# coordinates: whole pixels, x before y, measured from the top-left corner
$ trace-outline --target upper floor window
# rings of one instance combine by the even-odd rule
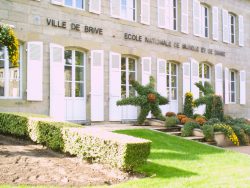
[[[204,37],[208,38],[209,36],[209,8],[207,6],[203,5],[201,5],[201,35]]]
[[[15,66],[9,61],[8,56],[7,48],[1,45],[0,46],[0,98],[16,98],[20,97],[21,93],[20,90],[20,81],[21,83],[20,74],[20,65],[21,63],[19,59],[19,64],[16,66]],[[21,54],[20,52],[20,59],[22,58]],[[20,46],[19,51],[21,52],[21,48]]]
[[[121,5],[120,3],[121,7],[120,6],[121,10],[120,8],[121,11],[121,18],[132,21],[136,21],[136,0],[121,0]]]
[[[236,72],[232,70],[230,70],[229,73],[229,85],[230,83],[229,88],[229,102],[232,103],[236,103]]]
[[[173,30],[178,30],[178,15],[177,17],[178,13],[178,0],[173,0]]]
[[[65,0],[64,3],[65,6],[67,6],[80,9],[85,9],[84,2],[85,4],[85,0]]]
[[[236,43],[235,42],[235,34],[236,22],[236,18],[233,14],[229,14],[229,42],[232,44]]]

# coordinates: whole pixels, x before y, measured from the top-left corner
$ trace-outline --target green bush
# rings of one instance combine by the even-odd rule
[[[193,119],[196,119],[198,117],[203,117],[203,115],[195,113],[193,116]]]
[[[86,130],[79,125],[67,122],[57,122],[43,116],[39,116],[27,114],[13,113],[0,113],[0,133],[5,134],[9,134],[25,138],[29,138],[35,142],[40,143],[54,150],[65,152],[93,161],[109,164],[126,170],[130,170],[146,162],[148,156],[150,152],[150,146],[151,142],[149,141],[124,135],[101,131],[94,131]]]
[[[232,125],[233,123],[233,119],[234,121],[233,117],[232,117],[229,115],[225,115],[223,119],[223,121],[225,124]]]
[[[178,118],[173,116],[171,117],[166,117],[165,124],[166,127],[171,127],[177,125],[179,122]]]
[[[191,118],[192,116],[193,118],[193,94],[191,92],[187,92],[185,95],[184,109],[184,113],[186,116]]]
[[[214,136],[214,131],[213,124],[205,123],[202,127],[203,132],[205,139],[205,140],[209,141],[213,140]]]
[[[191,136],[192,134],[193,129],[197,128],[201,128],[199,124],[196,122],[190,121],[192,122],[187,122],[184,126],[181,131],[181,136],[186,137]]]
[[[232,127],[232,128],[239,140],[240,145],[247,145],[249,143],[247,135],[244,130],[242,126],[239,126],[235,125],[230,127]]]
[[[204,125],[213,125],[221,122],[220,121],[218,118],[212,118],[208,120]]]

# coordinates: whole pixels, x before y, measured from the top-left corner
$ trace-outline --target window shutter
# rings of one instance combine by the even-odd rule
[[[30,101],[42,101],[43,99],[43,43],[41,42],[33,41],[27,43],[28,47],[27,60],[27,100]]]
[[[166,83],[166,60],[162,59],[157,59],[157,92],[161,95],[165,97],[167,97],[166,94],[167,96],[166,88],[167,84]],[[168,110],[168,106],[170,105],[161,105],[160,108],[161,109],[163,114],[165,114]]]
[[[89,11],[93,13],[100,14],[101,12],[101,0],[90,0],[89,3]]]
[[[60,6],[64,5],[64,0],[51,0],[51,3],[57,5],[62,5]]]
[[[197,61],[194,59],[190,58],[191,66],[191,91],[193,94],[194,99],[198,99],[199,97],[199,89],[196,85],[195,87],[195,83],[199,82],[199,65],[198,61]]]
[[[240,104],[244,104],[242,105],[246,104],[246,71],[240,71]]]
[[[229,19],[228,11],[223,9],[222,12],[222,16],[223,32],[223,42],[229,43],[229,21],[228,17]]]
[[[148,25],[150,25],[150,0],[141,0],[141,23]]]
[[[229,104],[229,69],[227,68],[225,68],[225,76],[224,74],[225,79],[224,77],[225,83],[224,87],[225,91],[225,95],[224,97],[225,101],[225,104]]]
[[[65,94],[64,80],[64,47],[56,44],[50,44],[50,116],[58,120],[64,120],[65,118],[65,102],[64,98]]]
[[[110,5],[111,17],[118,18],[120,18],[120,6],[121,8],[120,0],[110,0]]]
[[[158,0],[158,27],[162,28],[166,28],[166,0]]]
[[[148,84],[150,80],[151,72],[151,57],[143,57],[142,60],[142,82],[140,82],[144,85]]]
[[[183,68],[183,102],[184,104],[185,96],[186,93],[191,91],[190,84],[190,76],[191,78],[190,73],[191,71],[190,66],[190,62],[184,62],[182,66]]]
[[[201,34],[201,16],[200,12],[201,14],[200,2],[196,0],[193,0],[193,34],[196,36],[200,36]]]
[[[188,0],[181,0],[181,32],[188,34]]]
[[[109,104],[109,120],[112,121],[120,121],[121,119],[121,107],[117,106],[116,103],[117,101],[121,99],[121,55],[117,53],[111,52],[110,51],[109,62],[109,97],[110,95]]]
[[[218,15],[219,17],[218,11],[218,7],[213,7],[212,10],[212,26],[213,24],[212,32],[213,30],[212,34],[213,40],[218,40],[219,38],[219,20]]]
[[[202,6],[200,6],[201,13],[200,24],[201,22],[201,27],[200,31],[201,31],[200,35],[201,37],[205,37],[205,8]]]
[[[169,2],[169,29],[173,30],[173,0],[168,0]]]
[[[104,51],[102,50],[92,50],[91,53],[91,121],[104,121]]]
[[[239,24],[239,46],[244,46],[244,21],[243,16],[239,15],[238,19],[240,20],[238,20]]]
[[[127,7],[128,5],[127,14],[127,19],[131,21],[137,20],[135,19],[137,18],[134,18],[133,14],[134,16],[134,9],[133,11],[134,4],[133,0],[127,0]]]
[[[216,94],[221,96],[222,98],[223,96],[223,73],[222,64],[220,63],[218,64],[216,64],[215,67],[215,92]]]
[[[166,14],[165,12],[166,16],[166,24],[165,28],[167,29],[171,29],[170,26],[170,18],[171,20],[170,16],[171,18],[170,13],[170,1],[172,0],[165,0],[165,8]]]

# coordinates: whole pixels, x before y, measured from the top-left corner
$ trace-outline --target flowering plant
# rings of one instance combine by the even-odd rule
[[[214,125],[214,131],[217,132],[219,131],[224,133],[226,137],[230,139],[235,145],[239,146],[239,140],[232,128],[228,125],[220,123],[218,123]]]
[[[13,29],[10,27],[6,25],[0,25],[0,44],[7,47],[9,56],[10,63],[11,61],[13,65],[16,66],[18,65],[19,54],[18,49],[18,40],[14,33]]]

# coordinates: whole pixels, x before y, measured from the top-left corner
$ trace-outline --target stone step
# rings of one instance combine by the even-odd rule
[[[210,145],[212,145],[216,146],[217,145],[215,141],[209,142],[205,142],[207,141],[203,142],[202,143]]]
[[[181,132],[179,131],[175,131],[177,132],[168,132],[168,134],[177,136],[181,136]]]
[[[191,136],[189,137],[182,137],[188,140],[191,140],[203,142],[204,141],[204,137]]]

